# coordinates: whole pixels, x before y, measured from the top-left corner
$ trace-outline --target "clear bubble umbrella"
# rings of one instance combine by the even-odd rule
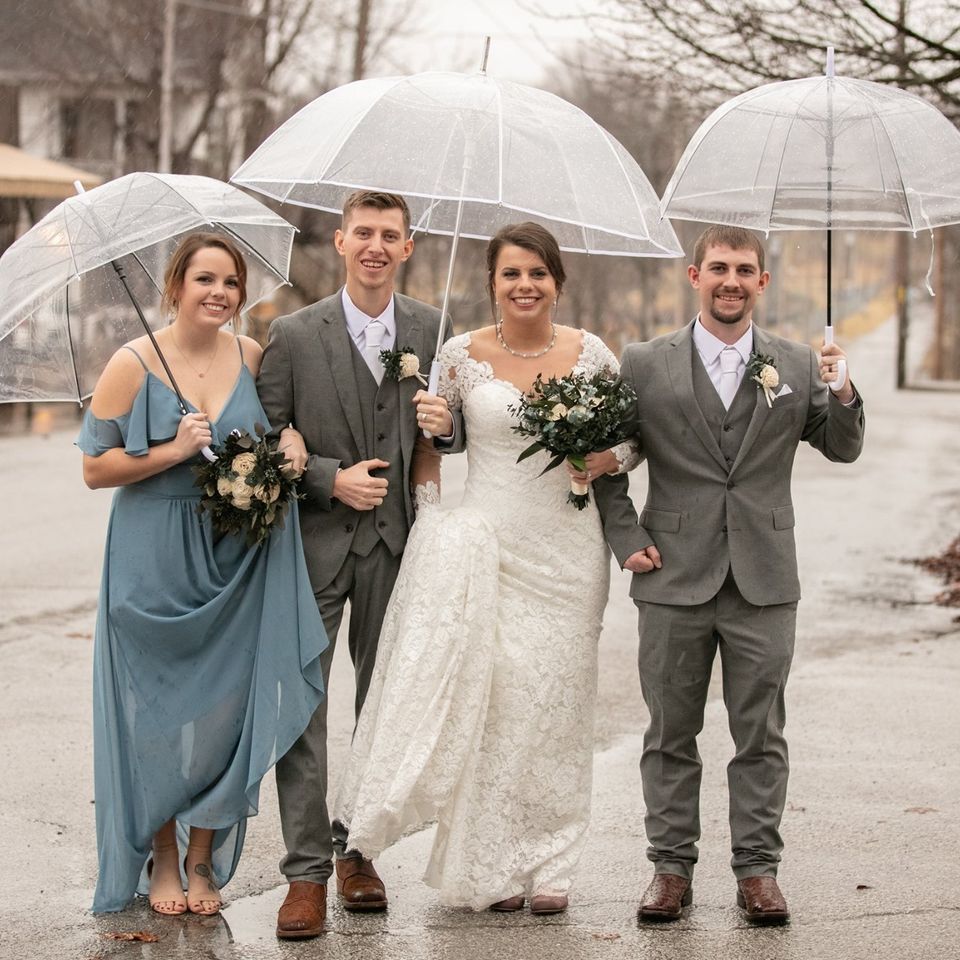
[[[0,259],[0,402],[54,400],[80,401],[89,396],[108,359],[123,343],[168,323],[159,308],[165,266],[178,241],[186,234],[201,230],[222,233],[237,242],[248,265],[248,307],[263,299],[287,281],[294,228],[266,206],[232,186],[206,177],[133,173],[63,201],[8,248]],[[184,414],[186,406],[172,377]]]
[[[656,194],[636,161],[613,136],[574,105],[545,91],[487,76],[483,68],[476,74],[429,72],[410,76],[367,79],[343,85],[314,100],[276,130],[237,170],[231,181],[285,202],[339,213],[347,193],[357,189],[373,189],[402,194],[410,204],[414,230],[454,237],[443,305],[443,317],[446,321],[458,237],[488,238],[507,223],[532,219],[551,229],[563,250],[607,255],[677,257],[683,253],[670,224],[660,219]]]
[[[827,342],[831,342],[832,231],[836,229],[896,230],[917,231],[960,222],[960,132],[930,103],[896,87],[834,75],[833,48],[829,48],[825,76],[767,84],[751,90],[723,104],[706,119],[689,142],[664,193],[660,209],[665,217],[737,225],[758,230],[827,230]]]

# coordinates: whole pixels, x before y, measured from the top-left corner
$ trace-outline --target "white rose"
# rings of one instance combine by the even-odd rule
[[[399,369],[399,376],[402,379],[418,375],[420,368],[419,359],[415,354],[409,353],[403,353],[400,358]]]
[[[257,460],[256,455],[250,452],[246,452],[235,455],[231,464],[231,469],[240,476],[244,477],[250,474],[256,466]]]
[[[227,497],[232,493],[233,483],[228,477],[220,476],[217,480],[216,490],[223,497]]]
[[[779,385],[779,375],[776,369],[772,366],[768,364],[761,368],[758,379],[761,385],[767,389],[773,389]]]
[[[253,490],[253,496],[262,502],[267,504],[272,503],[278,499],[280,488],[278,484],[274,484],[268,487],[263,484],[258,484]]]
[[[231,483],[231,501],[233,505],[242,510],[247,510],[250,508],[253,491],[251,487],[247,484],[244,477],[239,477]]]
[[[553,406],[547,419],[553,421],[557,421],[565,416],[568,412],[568,408],[562,403],[558,403]]]

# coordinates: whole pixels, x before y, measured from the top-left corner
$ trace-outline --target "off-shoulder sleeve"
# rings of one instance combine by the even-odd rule
[[[97,418],[88,408],[76,444],[85,453],[91,456],[100,456],[109,449],[122,448],[130,456],[143,456],[147,454],[151,446],[168,441],[176,435],[180,417],[173,394],[157,381],[148,376],[135,397],[131,410],[114,418]]]
[[[103,419],[96,417],[88,408],[83,419],[80,432],[75,442],[82,452],[90,456],[97,457],[111,449],[124,446],[124,439],[120,421],[128,418],[129,414],[125,414],[118,418]]]

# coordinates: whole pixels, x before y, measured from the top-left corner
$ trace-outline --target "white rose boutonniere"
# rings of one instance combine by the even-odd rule
[[[420,363],[418,357],[411,347],[402,347],[392,350],[382,350],[379,355],[380,361],[384,367],[386,376],[396,381],[411,377],[415,377],[423,386],[427,387],[427,382],[420,372]]]
[[[747,373],[753,381],[757,382],[763,391],[768,407],[772,407],[775,396],[773,392],[780,382],[779,374],[776,368],[774,357],[752,352],[747,363]]]

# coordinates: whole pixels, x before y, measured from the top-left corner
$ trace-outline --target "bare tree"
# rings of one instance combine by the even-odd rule
[[[662,79],[668,77],[678,85],[715,102],[762,83],[823,73],[825,45],[835,46],[839,73],[899,85],[936,102],[954,120],[960,119],[960,7],[949,0],[743,0],[734,4],[709,0],[606,0],[590,18],[593,33],[602,42],[611,69],[624,75]]]

